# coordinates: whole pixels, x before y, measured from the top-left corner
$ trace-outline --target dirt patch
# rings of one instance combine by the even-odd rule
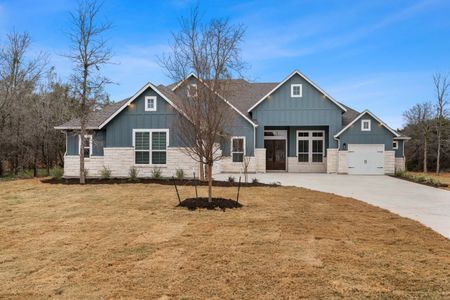
[[[172,185],[174,184],[174,180],[169,178],[156,179],[150,178],[141,178],[134,180],[123,178],[113,178],[109,179],[93,178],[89,178],[85,180],[87,185],[111,184],[151,184]],[[58,179],[52,178],[46,178],[41,180],[42,183],[49,184],[79,185],[79,179],[75,178]],[[176,184],[182,186],[207,186],[209,182],[205,181],[187,179],[175,179]],[[277,187],[281,185],[277,183],[265,184],[267,183],[255,182],[256,183],[250,182],[246,183],[241,181],[240,185],[243,187],[264,187],[262,186]],[[224,181],[219,181],[213,180],[213,186],[220,187],[236,187],[240,184],[234,180],[234,182]]]
[[[239,208],[243,206],[235,200],[220,198],[212,198],[210,202],[208,197],[200,198],[189,198],[184,200],[179,203],[178,207],[184,207],[190,210],[203,209],[214,210],[218,208],[224,211],[227,209]]]
[[[44,184],[37,179],[0,182],[0,299],[84,298],[107,299],[123,298],[130,299],[329,299],[450,299],[450,240],[416,222],[353,199],[294,187],[250,187],[241,189],[240,201],[245,207],[222,213],[205,209],[193,211],[174,207],[178,204],[176,192],[171,185],[143,184],[110,184],[86,185]],[[214,187],[213,196],[233,200],[236,196],[236,187]],[[195,197],[195,190],[190,186],[180,186],[179,192],[182,199]],[[207,187],[198,187],[199,197],[207,197]]]

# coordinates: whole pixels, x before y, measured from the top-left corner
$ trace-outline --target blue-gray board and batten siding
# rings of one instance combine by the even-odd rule
[[[351,126],[339,136],[340,140],[340,150],[343,150],[344,144],[385,144],[385,150],[393,150],[393,142],[394,134],[387,129],[371,116],[366,113]],[[367,120],[367,119],[371,120],[371,131],[362,131],[361,126],[362,120]],[[403,157],[403,141],[398,141],[398,149],[394,151],[396,157]]]
[[[299,75],[295,74],[287,81],[251,111],[252,118],[256,120],[259,125],[256,130],[256,148],[264,148],[264,129],[276,126],[291,126],[291,128],[326,128],[326,147],[337,148],[337,141],[332,137],[342,128],[342,109],[328,99],[317,89]],[[291,84],[302,84],[302,98],[291,98]],[[290,130],[289,134],[291,142],[289,146],[289,156],[296,156],[295,134],[295,130]]]
[[[174,129],[175,125],[174,122],[179,115],[175,108],[150,88],[149,88],[138,97],[128,106],[116,116],[101,130],[94,131],[93,136],[93,156],[103,156],[103,147],[132,147],[132,135],[133,129],[169,129],[169,147],[184,147]],[[250,156],[254,155],[253,146],[254,134],[253,127],[250,123],[237,113],[235,113],[235,118],[233,121],[233,126],[227,130],[230,134],[238,136],[246,136],[246,153]],[[67,138],[67,155],[78,155],[78,135],[68,131]],[[157,107],[156,111],[145,111],[145,96],[157,96]],[[230,145],[227,141],[223,147],[224,155],[229,155]]]

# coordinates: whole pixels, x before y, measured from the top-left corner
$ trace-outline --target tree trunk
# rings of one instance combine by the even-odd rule
[[[200,181],[205,181],[204,165],[202,162],[199,162],[199,173],[200,171],[199,177]]]
[[[437,136],[437,155],[436,170],[436,174],[439,175],[440,171],[440,161],[441,143],[441,133],[439,128]]]
[[[1,156],[0,157],[0,178],[3,177],[4,170],[3,167],[3,162]]]
[[[79,141],[79,149],[80,153],[79,158],[80,156],[80,184],[85,184],[85,173],[84,146],[84,141],[85,131],[83,122],[82,121],[81,131]]]
[[[426,137],[424,140],[424,152],[423,156],[424,154],[423,163],[423,172],[426,173],[427,173],[428,169],[427,168],[427,147],[428,141]]]
[[[208,164],[207,172],[208,180],[208,201],[211,202],[212,202],[212,169],[213,165],[212,164]]]
[[[37,152],[36,150],[34,154],[33,167],[33,177],[37,177],[38,173],[37,162]]]

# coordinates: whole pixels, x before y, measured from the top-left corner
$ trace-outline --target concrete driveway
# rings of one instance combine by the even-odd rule
[[[263,174],[250,174],[249,178],[258,178],[260,182],[268,183],[279,182],[283,185],[290,186],[297,186],[354,198],[385,209],[398,214],[402,216],[416,220],[429,227],[450,239],[450,192],[445,190],[430,187],[398,179],[388,176],[364,176],[352,175],[318,174],[280,173],[267,173]],[[219,174],[214,178],[226,180],[229,175],[239,178],[239,174]]]

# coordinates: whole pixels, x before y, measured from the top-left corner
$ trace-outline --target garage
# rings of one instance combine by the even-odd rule
[[[384,175],[384,156],[385,144],[348,144],[348,174],[371,175]]]

